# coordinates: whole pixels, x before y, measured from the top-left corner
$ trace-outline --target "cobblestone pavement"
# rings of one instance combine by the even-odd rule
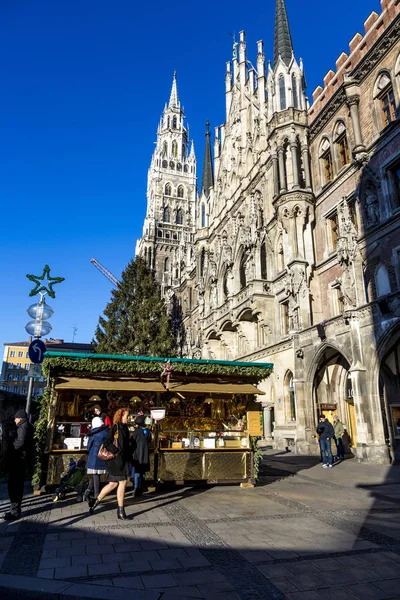
[[[112,600],[119,597],[149,600],[168,600],[189,598],[307,600],[345,599],[380,600],[400,597],[400,468],[359,464],[354,460],[348,460],[332,469],[321,469],[314,458],[270,452],[263,458],[261,484],[253,489],[241,489],[237,486],[205,488],[176,488],[134,499],[128,497],[126,511],[133,519],[124,523],[116,519],[115,496],[106,501],[94,516],[87,514],[87,504],[77,504],[73,496],[54,504],[49,496],[25,497],[23,519],[14,524],[0,523],[0,576],[30,577],[33,585],[44,581],[65,584],[63,594]],[[0,486],[0,511],[7,508],[4,486]]]

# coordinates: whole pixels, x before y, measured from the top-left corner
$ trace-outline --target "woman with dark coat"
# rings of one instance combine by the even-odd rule
[[[118,511],[117,512],[118,519],[127,519],[124,508],[124,500],[126,485],[129,478],[129,471],[130,449],[129,431],[127,424],[129,412],[127,408],[121,408],[114,413],[113,426],[109,430],[103,444],[107,450],[115,455],[114,459],[105,462],[109,482],[102,490],[95,500],[90,502],[90,512],[92,515],[102,499],[109,493],[117,488]]]
[[[87,472],[90,477],[90,482],[85,494],[85,500],[89,501],[92,497],[97,498],[100,491],[100,475],[106,473],[106,465],[104,461],[98,457],[98,453],[102,444],[107,436],[109,429],[100,417],[94,417],[92,420],[92,427],[88,435],[89,438],[87,446],[87,450],[89,454],[87,465]]]

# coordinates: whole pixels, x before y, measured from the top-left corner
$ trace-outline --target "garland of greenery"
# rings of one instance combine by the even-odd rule
[[[257,482],[258,479],[260,464],[262,460],[263,456],[262,452],[258,445],[258,442],[259,438],[255,436],[250,436],[250,446],[253,452],[253,462],[254,474],[254,478]]]
[[[93,359],[87,358],[81,359],[77,359],[65,357],[46,357],[42,366],[44,375],[48,376],[51,369],[53,375],[59,372],[72,371],[87,372],[92,374],[101,373],[144,374],[161,374],[161,362],[153,361],[150,362],[137,360],[133,361],[121,361],[109,359]],[[269,376],[272,369],[263,367],[213,364],[179,363],[174,363],[172,373],[178,373],[186,375],[192,375],[196,374],[205,375],[221,375],[251,377],[260,380]]]
[[[32,485],[33,489],[40,487],[42,478],[42,463],[43,453],[46,441],[48,429],[48,418],[49,408],[51,401],[51,392],[50,388],[46,388],[42,396],[40,403],[40,410],[39,417],[35,424],[34,443],[35,457],[34,472],[33,470]]]

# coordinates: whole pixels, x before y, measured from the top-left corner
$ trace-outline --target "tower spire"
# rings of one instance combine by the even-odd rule
[[[285,0],[276,0],[275,32],[274,43],[274,61],[273,66],[275,67],[280,56],[285,64],[289,66],[293,53],[293,46],[286,9]]]
[[[207,120],[206,124],[204,161],[203,164],[201,193],[203,191],[208,198],[210,190],[214,183],[212,159],[210,137],[210,124]]]
[[[177,89],[176,70],[174,71],[172,87],[169,102],[169,108],[178,107],[179,107],[178,93]]]

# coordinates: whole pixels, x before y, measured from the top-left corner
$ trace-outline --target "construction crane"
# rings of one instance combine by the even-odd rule
[[[121,282],[107,269],[93,257],[92,257],[90,261],[116,288],[118,288]]]

